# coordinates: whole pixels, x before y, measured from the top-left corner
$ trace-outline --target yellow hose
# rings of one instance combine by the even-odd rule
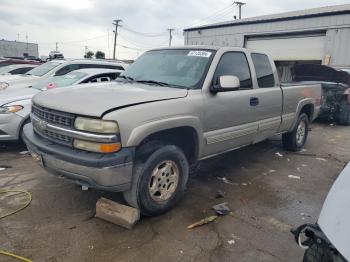
[[[13,211],[6,214],[0,216],[0,219],[7,217],[16,213],[22,210],[28,206],[31,202],[32,200],[32,196],[30,192],[23,190],[0,190],[0,194],[11,193],[22,193],[27,195],[28,199],[26,203],[21,207]]]
[[[13,211],[6,214],[0,216],[0,219],[7,217],[16,213],[22,210],[28,206],[31,202],[32,200],[32,196],[30,192],[23,190],[0,190],[0,194],[13,193],[22,193],[27,195],[28,197],[28,199],[26,203],[21,207]],[[11,253],[3,250],[0,250],[0,254],[14,258],[22,261],[29,262],[33,262],[33,261],[28,259]]]
[[[33,262],[33,261],[23,257],[10,253],[6,251],[0,250],[0,254],[11,257],[15,258],[22,261],[29,262]]]

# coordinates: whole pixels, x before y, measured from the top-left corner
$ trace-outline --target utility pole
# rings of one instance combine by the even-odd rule
[[[246,5],[246,3],[238,1],[235,1],[234,4],[238,6],[239,10],[239,19],[243,18],[242,17],[241,14],[241,10],[242,6]]]
[[[56,47],[56,51],[58,51],[58,42],[55,43]]]
[[[115,32],[114,39],[114,43],[113,56],[113,60],[115,60],[116,56],[116,47],[117,39],[118,31],[118,27],[122,25],[119,24],[123,21],[120,19],[116,19],[118,20],[112,20],[115,22],[111,24],[115,25],[115,27],[114,34]]]
[[[85,55],[84,57],[85,59],[88,51],[88,46],[85,46]]]
[[[173,35],[172,37],[172,33],[175,29],[170,28],[169,30],[168,28],[169,34],[169,48],[171,46]]]
[[[17,36],[18,34],[18,41],[20,41],[20,34],[18,32]]]

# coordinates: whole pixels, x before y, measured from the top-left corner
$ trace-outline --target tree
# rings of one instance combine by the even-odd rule
[[[86,52],[86,54],[84,55],[84,59],[85,58],[91,59],[94,55],[94,52],[90,51]]]
[[[105,53],[101,51],[96,51],[95,56],[96,59],[105,59]]]

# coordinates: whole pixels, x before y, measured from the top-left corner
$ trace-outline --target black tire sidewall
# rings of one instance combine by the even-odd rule
[[[143,163],[140,171],[137,192],[137,199],[138,205],[142,214],[147,215],[158,215],[163,213],[174,207],[183,194],[185,190],[188,178],[189,170],[188,162],[185,156],[181,150],[177,146],[169,145],[157,150]],[[175,192],[171,198],[161,203],[154,201],[151,196],[149,192],[149,180],[152,172],[157,165],[166,160],[170,160],[174,162],[177,166],[180,173],[178,185]]]
[[[293,132],[294,143],[296,148],[299,149],[301,149],[305,144],[307,140],[308,134],[309,124],[309,120],[307,115],[305,114],[301,114],[298,120],[294,131]],[[305,134],[303,142],[299,145],[296,140],[296,136],[298,127],[299,125],[303,120],[305,123]]]

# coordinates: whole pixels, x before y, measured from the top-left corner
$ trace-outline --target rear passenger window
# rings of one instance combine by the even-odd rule
[[[255,53],[251,55],[255,69],[257,77],[258,84],[260,88],[264,88],[273,87],[275,86],[275,81],[273,72],[270,61],[267,55]]]
[[[248,89],[252,88],[252,83],[250,71],[247,59],[244,53],[238,52],[226,52],[221,58],[214,75],[214,83],[217,84],[219,76],[227,75],[231,75],[239,77],[240,82],[240,89]]]

